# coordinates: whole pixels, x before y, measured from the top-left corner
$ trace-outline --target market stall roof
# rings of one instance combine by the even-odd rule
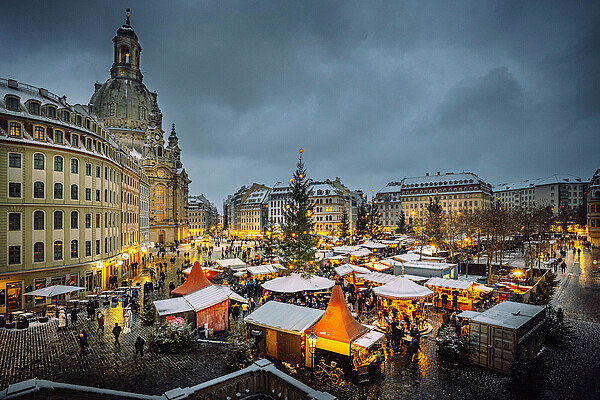
[[[203,310],[228,299],[230,299],[245,303],[248,301],[225,286],[212,285],[184,296],[185,299],[195,311]]]
[[[341,260],[347,258],[347,255],[336,255],[338,256],[326,257],[328,259],[337,260]]]
[[[408,300],[424,298],[432,295],[433,293],[430,289],[413,282],[407,278],[399,275],[396,279],[381,286],[373,288],[373,292],[378,296],[388,298],[403,300]]]
[[[154,305],[159,315],[160,316],[176,314],[180,313],[185,312],[193,311],[194,309],[184,297],[176,297],[174,298],[166,299],[162,300],[154,301]]]
[[[474,289],[485,293],[488,293],[493,291],[493,288],[489,287],[485,285],[480,285],[482,284],[475,286]]]
[[[376,262],[369,262],[364,264],[369,268],[379,272],[388,270],[392,267],[388,264],[386,264],[378,261]]]
[[[476,285],[476,282],[462,280],[441,278],[437,277],[434,277],[425,282],[425,286],[430,287],[432,286],[447,289],[467,290]]]
[[[456,264],[448,263],[437,262],[415,261],[412,261],[404,263],[405,268],[407,267],[425,269],[440,270],[444,270],[456,266]]]
[[[276,272],[287,269],[279,264],[264,264],[266,265],[253,266],[246,268],[247,272],[248,272],[252,275],[262,275]]]
[[[359,338],[352,342],[353,345],[365,348],[369,348],[374,344],[380,340],[386,335],[376,330],[371,330],[359,337]]]
[[[388,247],[385,244],[379,243],[372,241],[368,240],[366,241],[359,246],[370,249],[377,249],[384,248]]]
[[[402,254],[391,257],[398,261],[404,263],[412,261],[416,261],[420,259],[420,255],[413,253],[405,253],[407,254]]]
[[[175,297],[168,299],[153,301],[159,315],[170,315],[190,311],[199,311],[210,307],[228,299],[246,303],[248,301],[231,290],[228,286],[211,285],[180,297]]]
[[[369,331],[369,329],[354,319],[350,312],[346,303],[340,285],[334,286],[330,300],[324,315],[312,328],[315,334],[320,337],[349,344]]]
[[[304,291],[311,291],[329,289],[336,283],[332,280],[317,276],[312,276],[306,279],[302,277],[302,275],[298,273],[293,273],[288,276],[280,277],[265,282],[261,285],[264,289],[275,292],[290,293],[294,293]]]
[[[472,319],[477,316],[481,314],[481,312],[479,312],[468,310],[466,310],[457,315],[457,317],[469,319]]]
[[[517,329],[539,313],[544,312],[544,307],[528,304],[509,301],[504,301],[472,318],[472,321],[494,325],[511,329]]]
[[[360,249],[360,246],[334,246],[332,249],[334,252],[339,254],[342,253],[349,253],[356,250]]]
[[[215,261],[219,266],[223,268],[228,267],[233,269],[237,269],[247,267],[248,265],[244,262],[238,258],[232,258],[234,259],[229,259],[217,260]]]
[[[48,297],[52,297],[72,292],[83,290],[87,288],[78,286],[58,285],[54,285],[28,292],[24,295],[31,296]]]
[[[198,290],[206,287],[212,285],[212,284],[205,275],[200,263],[197,260],[192,267],[191,271],[184,283],[172,291],[171,290],[171,294],[180,296],[189,294]]]
[[[301,333],[313,326],[323,315],[326,311],[284,303],[276,301],[270,301],[265,304],[244,318],[245,322],[268,328],[273,328],[295,334]]]
[[[367,249],[361,248],[354,251],[350,252],[350,255],[356,257],[363,257],[367,256],[371,254],[371,251]]]
[[[344,276],[352,272],[366,274],[370,273],[369,269],[351,264],[346,263],[335,268],[335,272],[340,276]]]
[[[356,277],[368,281],[376,283],[383,284],[390,282],[398,278],[394,275],[378,272],[370,272],[366,274],[357,274]]]

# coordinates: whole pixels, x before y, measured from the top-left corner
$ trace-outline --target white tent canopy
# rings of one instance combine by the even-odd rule
[[[30,296],[48,297],[52,297],[72,292],[83,290],[87,289],[84,287],[77,286],[57,285],[54,285],[25,293],[25,295]]]
[[[369,272],[365,274],[357,274],[356,277],[368,281],[380,284],[384,284],[392,281],[396,279],[396,276],[390,274],[378,272]]]
[[[351,264],[346,263],[335,268],[335,272],[341,277],[353,272],[356,273],[361,273],[366,274],[371,273],[369,269]]]
[[[448,289],[466,290],[477,284],[471,281],[434,277],[425,282],[425,286],[430,286],[443,288]]]
[[[367,256],[371,254],[371,251],[367,249],[362,248],[351,252],[350,255],[356,257],[363,257]]]
[[[381,286],[373,288],[373,291],[377,296],[401,300],[409,300],[418,299],[431,296],[434,293],[429,289],[414,282],[403,276],[400,276],[395,279]]]
[[[270,291],[284,293],[294,293],[304,291],[311,291],[328,289],[334,286],[335,281],[325,278],[317,276],[312,276],[307,279],[303,278],[301,274],[297,273],[293,273],[288,276],[280,277],[267,281],[262,284],[263,288]]]
[[[283,270],[287,269],[279,264],[264,264],[266,265],[252,266],[247,268],[247,272],[248,272],[252,275],[261,275],[273,273],[278,272],[279,270]]]
[[[223,268],[228,267],[234,269],[244,268],[247,267],[247,264],[238,258],[232,258],[234,259],[229,259],[217,260],[215,261],[219,266]]]
[[[361,246],[365,248],[372,249],[377,249],[384,248],[388,247],[385,244],[379,243],[372,241],[366,241],[359,246]]]

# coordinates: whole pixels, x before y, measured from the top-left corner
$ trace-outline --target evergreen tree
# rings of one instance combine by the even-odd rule
[[[148,326],[153,326],[155,321],[155,315],[154,306],[152,302],[148,301],[144,303],[142,314],[142,319],[143,325]]]
[[[314,225],[312,221],[313,205],[309,199],[309,193],[310,181],[307,176],[302,159],[302,150],[301,150],[297,166],[290,184],[291,191],[290,200],[284,212],[285,219],[285,223],[282,227],[282,238],[279,243],[278,248],[278,253],[280,258],[283,263],[291,272],[295,271],[301,273],[306,277],[310,276],[314,270],[315,247],[319,241],[314,233]]]
[[[426,209],[425,226],[425,235],[430,242],[434,244],[439,249],[443,243],[443,210],[439,198],[430,199],[430,201]]]
[[[381,224],[380,218],[381,214],[379,211],[375,201],[374,200],[368,205],[367,222],[367,232],[370,237],[374,239],[378,239],[382,237],[383,232],[383,228]]]
[[[401,210],[398,218],[397,225],[396,233],[399,234],[404,234],[407,232],[408,228],[407,223],[406,225],[405,215],[403,210]]]
[[[350,231],[350,223],[349,219],[348,214],[345,208],[344,209],[342,215],[340,224],[339,229],[339,236],[344,242],[345,243]]]
[[[263,238],[264,251],[263,254],[263,260],[267,262],[267,263],[271,263],[273,259],[274,253],[275,253],[276,241],[274,233],[274,227],[270,220],[265,227]]]
[[[230,366],[236,369],[241,369],[246,367],[252,363],[255,359],[254,340],[255,339],[247,338],[245,326],[243,322],[239,321],[231,321],[229,329],[228,345],[229,345],[226,358]]]

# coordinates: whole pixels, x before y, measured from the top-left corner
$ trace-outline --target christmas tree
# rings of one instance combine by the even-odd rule
[[[383,232],[383,228],[381,224],[380,218],[381,214],[378,209],[378,208],[374,199],[372,202],[368,204],[367,221],[367,232],[370,237],[374,239],[381,239]]]
[[[296,169],[290,183],[291,193],[289,202],[284,212],[285,222],[282,228],[282,238],[279,243],[278,250],[279,257],[283,264],[292,272],[298,272],[303,274],[303,276],[308,277],[313,273],[314,269],[315,247],[318,242],[317,238],[314,234],[314,225],[312,221],[313,205],[309,199],[309,193],[310,181],[307,176],[302,159],[302,154],[303,150],[300,150],[300,154]]]
[[[350,223],[349,219],[348,214],[345,208],[344,209],[341,218],[341,219],[339,227],[339,236],[343,241],[345,244],[350,231]]]
[[[403,210],[401,210],[398,218],[397,225],[396,233],[399,234],[403,234],[407,232],[408,228],[407,223],[406,225],[405,215]]]

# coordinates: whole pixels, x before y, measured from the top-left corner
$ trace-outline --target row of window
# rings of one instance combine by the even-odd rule
[[[8,264],[10,265],[21,264],[22,260],[21,255],[21,245],[8,246]],[[33,245],[33,262],[45,262],[45,242],[35,242]],[[53,242],[53,261],[59,261],[63,260],[63,242],[59,240]],[[79,252],[79,240],[71,240],[70,245],[70,258],[75,259],[80,257]],[[92,256],[92,241],[85,241],[84,257],[88,257]],[[111,238],[105,237],[105,250],[112,251],[115,240],[114,236]],[[95,240],[95,254],[100,256],[101,250],[101,240]]]
[[[22,168],[22,155],[19,153],[9,153],[9,168]],[[41,153],[35,153],[33,160],[33,168],[36,170],[45,170],[45,155]],[[54,172],[63,172],[64,160],[63,156],[56,155],[54,158]],[[107,179],[111,182],[117,182],[118,171],[116,171],[111,168],[105,167],[105,179]],[[78,174],[79,172],[79,160],[76,158],[71,158],[71,173]],[[85,176],[92,176],[92,164],[86,162],[85,167]],[[95,172],[96,178],[101,178],[101,167],[96,165]]]
[[[19,182],[9,182],[9,189],[8,198],[22,198],[22,184]],[[33,185],[33,198],[38,199],[45,199],[45,183],[37,180]],[[63,184],[56,182],[53,187],[53,198],[57,200],[61,200],[64,198],[63,193]],[[110,203],[118,203],[118,197],[114,191],[109,191],[106,188],[104,191],[105,197],[104,201]],[[76,184],[72,184],[70,188],[70,199],[75,201],[79,200],[79,186]],[[85,201],[92,201],[92,188],[85,188]],[[99,202],[101,201],[101,191],[97,188],[95,195],[95,200]]]
[[[8,213],[8,231],[21,231],[22,227],[21,219],[22,217],[21,213]],[[45,230],[45,212],[40,210],[33,211],[33,230]],[[56,210],[53,214],[53,230],[63,230],[63,211]],[[116,217],[116,213],[105,213],[105,227],[112,227],[116,226],[118,222]],[[72,211],[70,214],[70,226],[72,230],[79,229],[79,211]],[[92,228],[92,213],[86,213],[84,218],[85,228],[88,229]],[[95,214],[95,228],[101,228],[101,214]]]

